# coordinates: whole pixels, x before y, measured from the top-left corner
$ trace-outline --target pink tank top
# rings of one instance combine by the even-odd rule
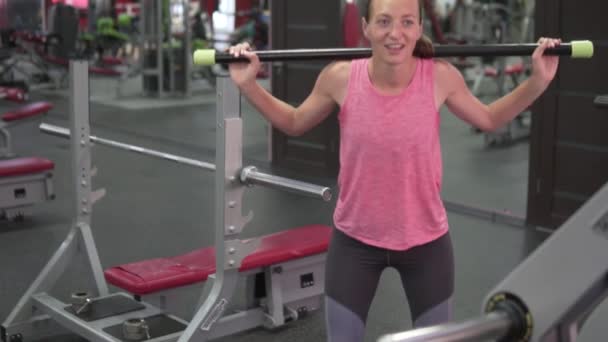
[[[415,73],[409,85],[398,95],[383,95],[372,85],[368,73],[369,59],[352,60],[347,93],[339,114],[340,132],[340,171],[338,179],[339,196],[334,214],[335,227],[348,235],[370,245],[395,250],[403,250],[432,241],[446,233],[448,226],[447,217],[441,198],[442,164],[439,133],[439,114],[434,101],[434,61],[430,59],[417,59]]]

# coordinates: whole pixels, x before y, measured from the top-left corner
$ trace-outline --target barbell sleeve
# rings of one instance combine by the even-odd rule
[[[430,327],[426,327],[398,333],[386,335],[379,338],[378,342],[451,342],[474,341],[480,341],[486,339],[498,339],[507,335],[512,325],[512,321],[507,313],[502,311],[496,311],[487,314],[482,317],[475,319],[458,323],[449,323]]]
[[[373,51],[369,48],[331,48],[327,49],[299,49],[255,51],[261,62],[308,60],[344,60],[369,57]],[[458,45],[454,44],[434,46],[433,57],[469,57],[473,56],[486,57],[515,56],[528,56],[532,54],[539,44],[531,43],[522,44],[496,44],[474,45]],[[581,40],[561,44],[553,48],[545,49],[545,55],[568,56],[574,58],[592,58],[594,51],[594,45],[592,41],[586,40]],[[249,61],[245,56],[236,57],[226,52],[220,52],[210,49],[202,49],[194,52],[193,61],[195,65],[206,65],[223,64]]]
[[[252,166],[244,167],[241,173],[241,181],[246,184],[257,184],[275,188],[286,191],[309,196],[321,199],[325,201],[330,201],[332,197],[331,189],[329,188],[291,179],[259,172],[256,167]]]

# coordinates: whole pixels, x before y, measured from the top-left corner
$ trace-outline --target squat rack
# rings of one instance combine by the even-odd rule
[[[209,340],[211,328],[222,315],[232,297],[239,275],[239,268],[244,258],[258,247],[259,241],[251,238],[245,243],[237,238],[254,214],[242,215],[242,198],[247,185],[257,184],[314,197],[327,201],[331,200],[331,192],[328,188],[260,172],[254,167],[242,167],[242,123],[239,91],[233,82],[226,78],[219,79],[217,90],[217,110],[216,165],[96,137],[90,135],[88,61],[70,61],[70,130],[50,125],[40,125],[44,132],[71,138],[72,171],[75,177],[72,185],[75,193],[74,222],[66,238],[2,324],[0,336],[4,342],[19,342],[51,336],[67,330],[92,341],[115,342],[123,341],[122,332],[142,324],[142,317],[146,318],[143,338],[156,342]],[[144,302],[137,301],[122,293],[110,294],[105,279],[91,228],[92,205],[106,194],[104,189],[91,191],[91,147],[92,142],[165,159],[215,172],[215,236],[216,274],[208,282],[202,297],[204,301],[191,321],[187,322]],[[85,261],[92,275],[93,288],[90,292],[74,292],[70,304],[51,295],[50,291],[73,261]]]

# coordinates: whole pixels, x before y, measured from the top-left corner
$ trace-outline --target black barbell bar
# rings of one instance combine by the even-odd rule
[[[261,62],[308,60],[345,60],[369,57],[372,53],[371,48],[331,48],[327,49],[301,49],[256,51]],[[435,45],[433,57],[469,57],[473,56],[486,57],[515,56],[530,56],[539,45],[534,43],[527,43],[523,44],[495,44],[473,45]],[[568,56],[574,58],[589,58],[593,57],[594,47],[593,42],[586,40],[581,40],[561,44],[553,48],[545,49],[545,55]],[[224,64],[249,61],[245,56],[236,57],[226,52],[220,52],[210,49],[201,49],[194,52],[193,61],[195,65],[205,65]]]

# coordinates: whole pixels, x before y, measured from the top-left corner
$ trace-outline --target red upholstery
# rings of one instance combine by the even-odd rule
[[[110,68],[99,67],[95,67],[93,66],[89,68],[89,72],[95,74],[109,76],[118,76],[122,74],[118,71]]]
[[[518,74],[523,72],[524,70],[524,65],[521,63],[516,64],[510,65],[505,68],[505,72],[507,75],[514,74]]]
[[[506,66],[504,71],[506,75],[517,74],[521,73],[525,70],[523,64],[519,63],[520,64],[515,64]],[[496,77],[498,76],[498,71],[496,68],[492,67],[486,67],[484,70],[484,74],[485,76]]]
[[[203,281],[215,272],[215,252],[214,247],[208,247],[178,257],[152,259],[113,267],[105,271],[105,277],[108,282],[133,294],[142,295]],[[311,225],[292,229],[262,237],[259,248],[244,259],[239,270],[244,271],[262,267],[325,252],[327,250],[331,234],[331,228],[321,225]]]
[[[0,95],[2,95],[4,99],[17,102],[22,102],[26,100],[26,93],[23,89],[19,88],[4,87],[0,87]]]
[[[486,67],[484,70],[484,74],[485,76],[496,77],[498,76],[498,71],[496,68],[492,67]]]
[[[41,101],[42,102],[37,102],[26,105],[7,112],[2,115],[2,120],[6,122],[10,122],[41,114],[48,112],[49,110],[53,108],[53,105],[47,102]]]
[[[20,38],[25,41],[41,44],[44,44],[46,40],[44,35],[34,33],[30,32],[22,31],[20,32],[15,32],[14,35]]]
[[[106,56],[102,58],[102,63],[108,65],[121,65],[123,64],[123,60],[122,59],[110,56]]]
[[[18,158],[12,159],[0,160],[0,177],[4,177],[19,176],[29,174],[37,173],[54,169],[54,163],[51,161],[46,159],[33,157],[26,158]]]

